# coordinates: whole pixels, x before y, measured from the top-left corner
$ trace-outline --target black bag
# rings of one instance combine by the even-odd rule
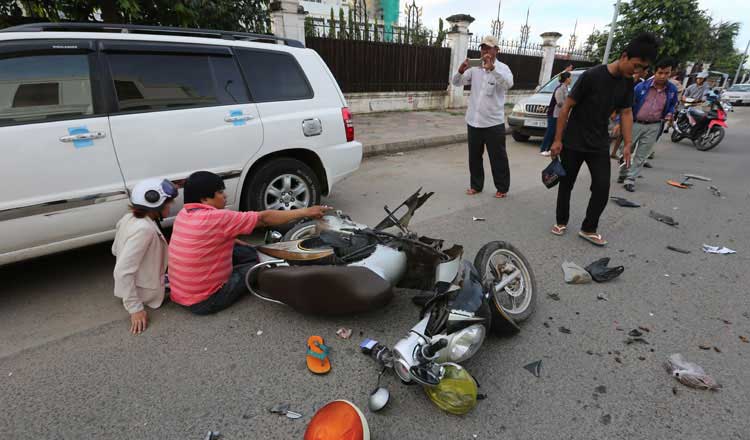
[[[559,183],[560,178],[566,176],[566,173],[559,159],[555,158],[542,172],[542,182],[549,190],[555,186]]]

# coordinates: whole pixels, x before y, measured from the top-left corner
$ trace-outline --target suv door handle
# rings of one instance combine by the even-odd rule
[[[240,115],[236,116],[228,116],[224,118],[224,122],[230,123],[248,121],[253,119],[253,115]]]
[[[71,142],[82,141],[100,139],[106,137],[106,134],[103,132],[91,132],[89,133],[82,133],[73,135],[65,136],[59,138],[60,142],[69,143]]]

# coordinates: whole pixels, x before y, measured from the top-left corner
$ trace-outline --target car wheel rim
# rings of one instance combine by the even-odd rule
[[[270,210],[285,210],[302,209],[308,207],[311,199],[311,191],[309,186],[303,179],[296,175],[292,174],[285,174],[279,176],[270,183],[267,187],[264,194],[264,199],[265,209]]]
[[[507,313],[516,315],[524,312],[530,305],[533,293],[532,288],[531,276],[528,269],[519,256],[513,252],[507,249],[501,249],[494,252],[489,258],[486,273],[491,274],[495,277],[493,284],[499,283],[517,271],[520,272],[520,276],[498,291],[493,288],[495,301]]]

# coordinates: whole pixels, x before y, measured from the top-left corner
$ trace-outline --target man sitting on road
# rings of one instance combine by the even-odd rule
[[[253,248],[237,239],[239,235],[251,234],[256,227],[282,225],[303,218],[321,218],[328,207],[314,206],[309,208],[287,211],[240,212],[225,210],[226,201],[224,181],[221,177],[211,172],[201,171],[190,175],[185,184],[184,195],[185,205],[176,218],[169,246],[169,274],[171,286],[171,300],[198,315],[212,314],[227,308],[248,291],[245,282],[245,274],[257,261],[257,254]]]
[[[634,192],[636,179],[642,170],[654,147],[661,133],[663,124],[672,122],[677,100],[677,87],[668,80],[674,63],[672,59],[667,58],[657,62],[655,75],[648,80],[635,86],[633,107],[634,123],[632,131],[633,157],[633,164],[629,167],[621,167],[617,183],[624,183],[624,188],[630,192]]]
[[[482,192],[484,185],[484,174],[483,155],[486,144],[496,191],[495,198],[505,198],[509,190],[510,180],[510,172],[505,142],[505,123],[504,108],[506,91],[513,87],[513,75],[508,66],[497,60],[498,50],[498,40],[492,36],[485,36],[480,47],[482,67],[469,67],[469,59],[465,60],[452,80],[452,85],[458,87],[472,85],[466,116],[468,128],[468,137],[470,180],[470,187],[466,190],[466,194],[472,196]]]

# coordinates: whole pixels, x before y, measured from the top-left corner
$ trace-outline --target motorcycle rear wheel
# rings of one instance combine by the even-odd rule
[[[679,134],[676,129],[673,129],[670,139],[673,143],[678,143],[683,139],[683,135]]]
[[[509,324],[503,315],[510,317],[515,322],[522,322],[529,318],[535,309],[537,300],[537,290],[535,277],[530,265],[522,253],[509,243],[501,241],[495,241],[486,244],[481,248],[475,259],[474,263],[483,281],[489,281],[494,285],[501,283],[503,279],[519,270],[520,276],[501,290],[491,295],[492,323],[493,332],[506,333],[513,330],[517,331],[517,327]]]
[[[316,221],[304,221],[299,223],[298,223],[291,229],[285,233],[281,241],[293,241],[305,239],[310,238],[314,236],[316,232],[316,228],[317,224]]]
[[[717,125],[717,126],[712,127],[710,131],[706,135],[702,136],[697,139],[693,141],[697,149],[701,151],[708,151],[718,146],[723,139],[725,135],[725,131],[723,127]]]

